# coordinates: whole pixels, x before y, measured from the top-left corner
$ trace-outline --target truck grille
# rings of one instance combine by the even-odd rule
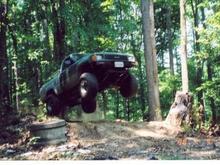
[[[124,60],[122,61],[126,60],[125,61],[127,60],[127,56],[121,55],[113,55],[107,54],[109,55],[105,55],[105,59],[114,60]]]

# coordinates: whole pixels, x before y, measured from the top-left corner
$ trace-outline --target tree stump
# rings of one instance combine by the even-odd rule
[[[192,95],[188,93],[180,91],[177,91],[174,102],[171,107],[167,117],[165,121],[168,124],[175,127],[180,127],[182,125],[183,121],[187,121],[185,122],[190,125],[191,124],[192,114]]]

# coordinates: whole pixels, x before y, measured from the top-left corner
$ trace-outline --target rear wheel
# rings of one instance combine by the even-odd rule
[[[62,113],[63,107],[60,101],[56,95],[54,94],[49,94],[47,98],[46,106],[47,114],[47,115],[51,116],[55,116],[60,114],[61,111]]]
[[[136,79],[132,74],[128,73],[128,75],[123,81],[120,86],[120,92],[123,97],[127,98],[132,97],[137,93],[138,87],[138,83]]]
[[[91,113],[95,112],[96,108],[96,99],[92,99],[90,100],[82,100],[81,106],[84,112],[87,113]]]

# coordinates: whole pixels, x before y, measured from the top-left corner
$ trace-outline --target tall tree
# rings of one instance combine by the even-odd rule
[[[7,107],[9,107],[10,102],[9,98],[9,94],[8,77],[8,66],[7,47],[6,43],[7,39],[7,35],[6,35],[8,23],[7,20],[7,0],[3,0],[1,1],[0,2],[0,109],[7,109]]]
[[[201,20],[203,27],[203,32],[199,31],[197,35],[200,36],[202,42],[199,43],[200,49],[199,48],[200,53],[209,55],[207,59],[207,57],[203,57],[202,60],[206,60],[206,68],[207,80],[203,82],[203,86],[202,91],[204,91],[204,93],[206,100],[201,100],[204,101],[203,105],[205,107],[204,103],[206,102],[210,104],[209,105],[211,109],[212,114],[211,119],[211,124],[214,125],[218,122],[217,118],[218,112],[217,106],[216,105],[218,98],[214,96],[219,95],[217,90],[215,89],[218,84],[219,83],[215,83],[215,73],[214,73],[216,68],[217,68],[215,64],[216,61],[214,60],[213,59],[215,53],[216,47],[213,48],[210,43],[216,38],[212,36],[216,36],[218,35],[213,35],[213,32],[218,34],[218,30],[213,25],[213,23],[220,24],[219,21],[215,21],[215,13],[214,15],[207,19],[206,18],[204,6],[200,6],[201,15]],[[212,81],[213,85],[209,86],[205,85],[211,83]],[[214,21],[209,22],[209,20],[214,18]],[[219,14],[217,13],[216,13],[217,16]],[[198,98],[199,100],[199,95]],[[204,123],[204,118],[203,121]]]
[[[64,17],[65,5],[65,1],[61,0],[58,0],[58,3],[57,0],[51,0],[52,8],[52,14],[53,22],[54,30],[53,28],[54,40],[54,56],[57,61],[61,61],[64,58],[65,54],[65,42],[66,26]]]
[[[187,38],[186,21],[186,17],[185,13],[186,7],[186,0],[180,0],[180,21],[181,37],[181,48],[180,52],[181,60],[181,66],[182,82],[182,89],[184,92],[188,92],[189,90],[189,84],[188,75],[187,58]]]
[[[194,49],[196,56],[196,67],[197,65],[196,72],[196,86],[197,88],[201,86],[202,84],[203,69],[203,65],[204,61],[200,59],[198,53],[199,53],[201,48],[200,47],[199,38],[200,38],[199,34],[197,30],[198,27],[199,29],[199,5],[201,4],[201,0],[191,0],[191,5],[193,17],[194,22],[194,26],[196,29],[194,31],[194,37],[195,35],[194,44]],[[204,100],[202,99],[203,95],[203,91],[201,90],[199,90],[197,94],[198,102],[204,106]]]
[[[153,1],[151,0],[143,0],[141,1],[142,9],[143,28],[144,44],[144,53],[146,65],[147,78],[148,92],[149,112],[150,120],[160,120],[162,119],[161,115],[160,104],[159,96],[158,77],[157,61],[156,56],[155,40],[154,23],[154,14]]]
[[[215,125],[217,122],[217,111],[216,109],[214,97],[211,97],[209,98],[210,102],[210,106],[212,114],[212,125]],[[212,65],[209,58],[208,60],[207,58],[207,69],[208,81],[212,82],[213,80],[213,70]],[[203,26],[204,29],[206,29],[205,18],[205,12],[203,7],[201,7],[201,11]],[[204,103],[203,104],[204,106]]]
[[[143,83],[144,77],[142,69],[142,61],[141,57],[138,53],[137,44],[135,42],[134,36],[135,35],[131,34],[131,46],[132,52],[136,59],[138,63],[138,69],[139,85],[140,89],[139,91],[140,95],[139,100],[140,98],[140,108],[142,113],[142,117],[144,121],[146,117],[145,114],[145,104],[146,100],[145,102],[144,86],[144,81]],[[139,46],[138,48],[140,48]]]
[[[167,34],[168,44],[169,56],[170,72],[173,76],[174,74],[174,58],[173,51],[172,36],[172,28],[171,30],[172,26],[171,13],[171,7],[169,4],[165,7],[167,7],[166,19],[167,23],[167,32],[168,30]]]
[[[18,50],[17,43],[17,39],[15,35],[15,33],[13,33],[13,32],[9,27],[10,34],[12,41],[14,51],[13,56],[12,58],[11,56],[11,61],[12,63],[10,67],[12,69],[13,73],[14,74],[10,74],[11,81],[12,83],[10,84],[12,89],[13,89],[11,94],[12,99],[11,100],[12,105],[14,101],[15,105],[16,106],[14,106],[17,113],[19,110],[19,97],[18,88],[19,90],[18,75],[17,60]],[[13,99],[13,94],[15,94],[15,96]]]

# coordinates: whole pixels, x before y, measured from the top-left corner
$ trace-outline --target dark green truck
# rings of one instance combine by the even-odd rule
[[[39,93],[42,101],[46,103],[46,107],[48,115],[59,115],[67,106],[70,107],[81,104],[83,110],[87,113],[93,113],[96,109],[96,97],[97,93],[109,88],[114,88],[118,89],[123,97],[128,98],[133,96],[137,93],[138,85],[136,78],[129,72],[129,68],[135,66],[136,62],[134,56],[126,54],[118,53],[90,53],[86,54],[71,54],[65,58],[62,62],[61,67],[58,73],[49,81],[44,84],[41,88]]]

